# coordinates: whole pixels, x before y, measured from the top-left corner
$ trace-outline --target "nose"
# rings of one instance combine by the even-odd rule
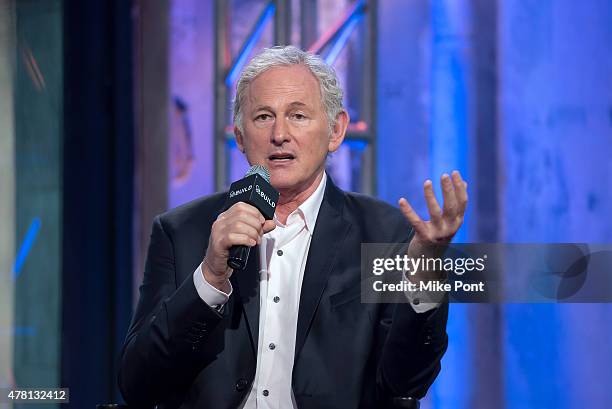
[[[272,143],[275,145],[280,146],[284,143],[290,141],[290,135],[288,125],[285,118],[277,118],[272,129]]]

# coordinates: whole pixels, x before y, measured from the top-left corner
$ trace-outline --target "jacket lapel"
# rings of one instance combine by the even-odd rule
[[[351,224],[343,218],[344,195],[333,183],[328,176],[324,198],[321,204],[306,263],[301,290],[298,318],[295,355],[296,362],[303,346],[313,320],[322,295],[333,267],[334,261],[341,248]]]

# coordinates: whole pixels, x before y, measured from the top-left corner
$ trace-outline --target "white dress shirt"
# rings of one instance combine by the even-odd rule
[[[288,216],[286,225],[275,218],[276,228],[263,236],[260,246],[260,306],[257,363],[255,378],[248,394],[240,407],[245,409],[266,408],[274,409],[297,408],[291,387],[300,296],[305,266],[313,232],[326,187],[326,174],[324,173],[320,184],[310,197]],[[214,307],[224,305],[232,294],[231,283],[229,295],[220,291],[211,285],[204,279],[200,265],[193,274],[194,283],[200,297],[208,304]],[[413,304],[413,308],[418,312],[424,312],[433,308],[438,304],[421,303],[417,305]]]
[[[291,387],[301,287],[310,243],[325,190],[327,178],[325,172],[318,187],[310,197],[288,216],[286,225],[275,218],[276,228],[263,236],[260,246],[260,310],[256,376],[249,392],[241,407],[246,409],[265,408],[297,408]],[[232,291],[227,294],[216,289],[204,279],[200,265],[193,274],[194,283],[201,298],[211,306],[219,306],[227,302]]]

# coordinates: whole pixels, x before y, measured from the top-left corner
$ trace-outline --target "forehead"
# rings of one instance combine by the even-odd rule
[[[248,88],[247,97],[247,101],[253,108],[257,105],[261,105],[278,106],[286,103],[301,102],[307,105],[319,105],[321,100],[319,82],[309,69],[303,65],[292,65],[288,66],[275,67],[267,70],[255,78]]]

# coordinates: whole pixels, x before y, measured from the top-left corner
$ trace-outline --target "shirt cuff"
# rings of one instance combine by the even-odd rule
[[[439,298],[439,294],[436,293],[437,297],[433,294],[431,294],[426,291],[405,291],[404,293],[407,298],[413,309],[417,313],[424,313],[434,309],[440,306],[441,302],[435,299],[435,298]],[[410,282],[405,274],[407,272],[403,270],[402,274],[403,278],[406,282]]]
[[[219,290],[205,280],[202,270],[202,263],[194,270],[193,279],[197,292],[201,299],[213,308],[220,308],[228,301],[233,291],[233,288],[230,281],[229,283],[230,289],[229,294]]]

